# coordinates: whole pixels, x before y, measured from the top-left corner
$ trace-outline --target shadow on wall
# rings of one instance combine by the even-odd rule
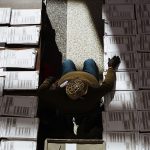
[[[50,76],[54,76],[56,77],[60,75],[62,59],[62,55],[60,51],[58,49],[55,39],[55,31],[52,27],[51,23],[48,17],[46,10],[46,7],[43,3],[42,10],[42,22],[41,39],[41,62],[40,79],[40,83],[42,83],[46,77]]]

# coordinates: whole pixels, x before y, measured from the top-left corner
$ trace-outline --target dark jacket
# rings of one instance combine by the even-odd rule
[[[86,113],[93,110],[94,108],[98,106],[102,97],[107,93],[111,91],[113,87],[116,80],[116,75],[114,69],[110,68],[109,68],[105,77],[105,79],[102,83],[98,88],[89,87],[88,89],[88,93],[85,95],[83,99],[75,100],[76,101],[69,99],[65,92],[65,87],[61,88],[59,87],[55,89],[50,89],[51,85],[57,80],[53,77],[50,77],[45,80],[41,85],[39,88],[38,93],[39,99],[42,106],[49,109],[53,110],[58,109],[64,112],[65,113],[70,113],[77,114]]]

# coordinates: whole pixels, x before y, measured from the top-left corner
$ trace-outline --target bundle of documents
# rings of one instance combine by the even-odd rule
[[[137,34],[136,21],[137,20],[107,20],[109,21],[105,20],[104,23],[104,34],[107,35],[133,35]]]
[[[10,23],[11,9],[12,8],[0,8],[0,24],[9,24]]]
[[[150,52],[150,35],[137,35],[137,50],[143,52]]]
[[[4,81],[4,76],[0,76],[0,96],[4,95],[3,94],[4,84],[5,79]]]
[[[19,141],[15,140],[2,140],[0,143],[0,150],[37,150],[37,142],[35,141],[26,141],[20,140],[22,141],[17,140]]]
[[[40,24],[41,22],[41,9],[12,9],[12,12],[10,24],[13,25],[29,24]]]
[[[137,3],[143,4],[141,3],[148,3],[146,4],[150,3],[150,1],[148,0],[137,0]]]
[[[123,90],[127,91],[130,90],[138,90],[139,86],[138,88],[138,73],[133,71],[128,71],[130,72],[116,72],[116,82],[115,86],[113,90],[120,90],[118,91]],[[106,76],[107,72],[104,72],[103,74],[104,76],[104,80],[105,78],[105,74]]]
[[[129,5],[125,4],[116,4],[118,5],[114,4],[109,4],[111,5],[106,4],[104,6],[103,4],[102,11],[102,19],[109,20],[109,19],[113,19],[116,20],[114,19],[120,20],[118,19],[125,20],[135,19],[134,10],[134,5],[132,4],[127,4]]]
[[[150,4],[137,4],[135,5],[136,7],[136,17],[139,18],[149,18],[150,16]]]
[[[0,67],[7,67],[22,68],[34,69],[35,68],[36,60],[37,52],[33,47],[32,49],[28,49],[16,50],[11,50],[7,49],[3,50],[0,51]]]
[[[149,69],[150,67],[150,53],[138,53],[138,65],[139,69]]]
[[[139,150],[149,150],[150,148],[150,134],[148,133],[141,133],[139,134],[140,138],[140,139],[139,143],[140,141],[139,146]]]
[[[143,19],[139,19],[137,20],[138,34],[150,34],[150,19],[146,18],[147,19],[143,18],[145,19],[141,18]]]
[[[5,74],[6,75],[5,78],[5,82],[4,89],[9,90],[34,90],[38,88],[39,78],[39,71],[6,71]]]
[[[108,68],[108,59],[113,57],[114,56],[119,56],[121,60],[121,62],[118,67],[117,70],[118,71],[122,71],[133,70],[137,70],[138,66],[138,60],[137,55],[138,57],[137,53],[129,52],[124,53],[114,52],[107,52],[105,53],[104,54],[104,70],[107,70]]]
[[[9,27],[8,29],[7,44],[23,44],[34,45],[38,45],[39,41],[40,31],[40,27],[36,26],[23,26],[21,27]]]
[[[126,52],[132,52],[137,50],[136,43],[136,36],[104,36],[103,41],[104,39],[104,52],[119,52],[117,53]]]
[[[39,119],[37,118],[28,118],[12,117],[0,117],[0,134],[1,138],[16,139],[25,139],[36,140],[37,138],[38,129],[39,125]]]
[[[5,95],[1,101],[1,115],[12,116],[30,117],[35,117],[37,112],[38,102],[38,100],[36,96],[25,96],[9,95]]]
[[[103,135],[103,140],[105,140],[106,148],[106,150],[117,150],[115,149],[120,150],[140,150],[138,149],[139,147],[139,134],[136,132],[104,132]]]
[[[137,2],[137,0],[105,0],[105,3],[108,4],[133,4]]]
[[[113,91],[115,92],[111,92],[104,96],[104,103],[105,111],[114,111],[121,110],[119,111],[123,110],[121,111],[132,110],[136,110],[136,105],[137,101],[139,94],[138,96],[138,91]]]
[[[6,41],[7,43],[7,39],[8,27],[7,26],[5,27],[0,26],[0,48],[4,48],[5,46]]]
[[[138,112],[139,120],[139,131],[144,132],[146,131],[150,131],[150,111],[140,111]]]
[[[137,109],[140,110],[150,110],[150,90],[142,90],[138,91],[138,98],[137,101],[138,99],[137,104]]]
[[[110,111],[108,112],[102,112],[103,129],[105,131],[138,131],[139,129],[138,119],[138,115],[137,111]]]
[[[139,70],[138,73],[139,71],[138,75],[139,73],[139,88],[144,89],[150,89],[150,70]]]

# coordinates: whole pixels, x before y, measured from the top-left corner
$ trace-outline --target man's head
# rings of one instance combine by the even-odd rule
[[[71,99],[75,100],[81,97],[87,93],[88,88],[88,84],[84,81],[80,79],[76,79],[69,81],[69,82],[66,86],[66,93]]]

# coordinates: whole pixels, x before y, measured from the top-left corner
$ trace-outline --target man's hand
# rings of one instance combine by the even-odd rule
[[[116,69],[120,63],[121,61],[120,62],[120,57],[118,56],[114,56],[110,59],[109,57],[108,62],[108,67],[113,67],[111,68]]]

